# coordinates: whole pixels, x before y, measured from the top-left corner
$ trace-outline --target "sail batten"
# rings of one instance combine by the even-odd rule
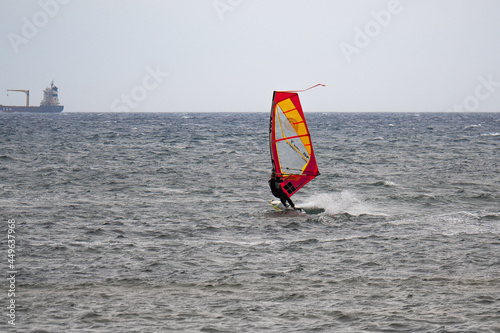
[[[304,137],[308,135],[298,135],[296,136],[284,138],[282,138],[275,141],[277,142],[285,140],[289,140],[290,139]],[[308,145],[310,145],[309,143]]]
[[[290,196],[294,194],[302,187],[317,176],[319,172],[309,131],[299,98],[298,93],[291,91],[274,91],[270,120],[270,129],[269,133],[271,158],[273,166],[273,170],[284,179],[281,185],[283,189]]]

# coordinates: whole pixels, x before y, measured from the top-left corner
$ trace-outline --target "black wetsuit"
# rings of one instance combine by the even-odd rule
[[[288,201],[291,207],[295,209],[295,207],[292,201],[289,197],[286,192],[285,193],[280,185],[282,182],[281,178],[277,177],[275,178],[271,178],[269,181],[269,185],[274,196],[280,199],[280,200],[285,207],[287,207],[286,201],[287,202]]]

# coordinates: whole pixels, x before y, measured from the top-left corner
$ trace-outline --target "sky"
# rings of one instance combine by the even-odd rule
[[[304,111],[316,112],[500,112],[500,1],[496,0],[21,0],[0,0],[0,105],[25,105],[25,95],[17,92],[7,93],[6,89],[30,89],[30,105],[39,105],[43,90],[53,80],[59,88],[59,98],[66,112],[269,112],[273,90],[301,90],[319,83],[327,85],[300,94]]]

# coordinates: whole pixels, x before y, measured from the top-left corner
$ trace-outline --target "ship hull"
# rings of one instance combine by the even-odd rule
[[[31,113],[59,113],[63,111],[64,107],[64,106],[60,105],[52,106],[6,106],[0,105],[0,111],[3,112],[7,112],[12,113],[16,112]]]

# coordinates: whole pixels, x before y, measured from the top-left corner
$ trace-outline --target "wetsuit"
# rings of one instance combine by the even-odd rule
[[[287,202],[288,201],[291,207],[295,209],[295,207],[292,201],[287,194],[283,190],[280,184],[283,182],[280,177],[275,177],[277,178],[271,178],[269,181],[269,185],[274,196],[280,199],[280,200],[285,207],[287,207],[286,201]]]

